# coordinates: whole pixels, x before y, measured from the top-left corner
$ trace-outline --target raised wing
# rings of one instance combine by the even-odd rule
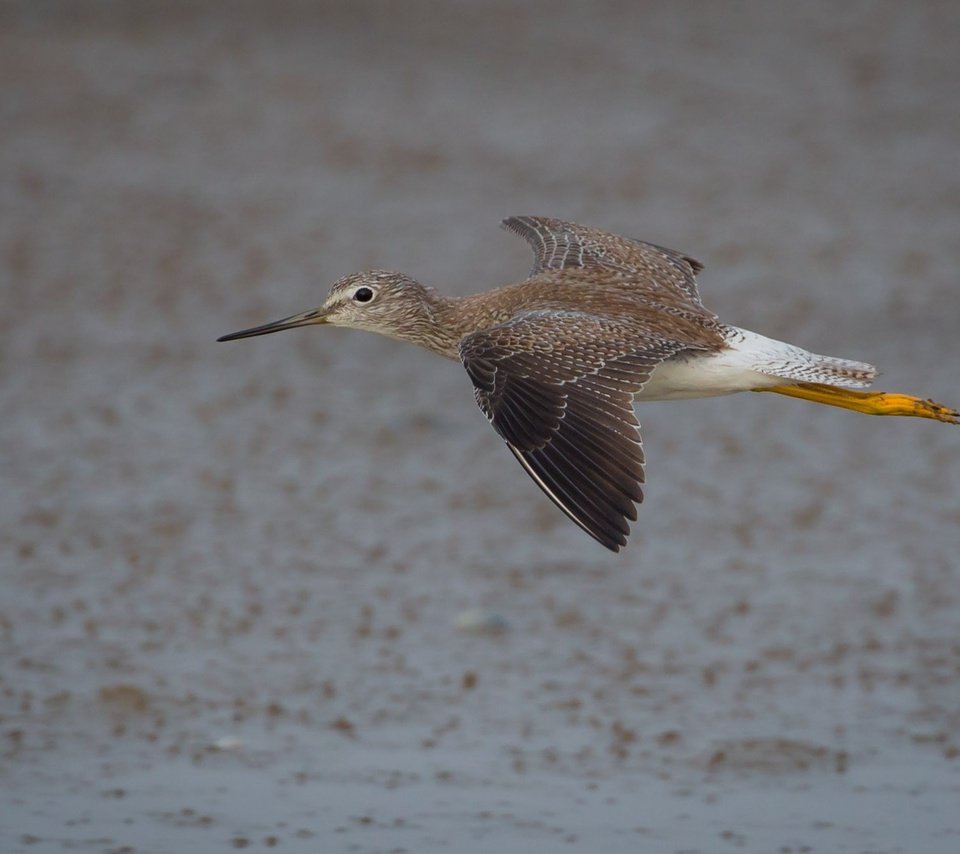
[[[629,282],[631,276],[647,285],[652,282],[664,289],[673,291],[702,309],[695,276],[704,268],[700,261],[671,249],[552,218],[531,216],[513,216],[502,221],[502,227],[523,237],[534,251],[535,261],[530,278],[546,272],[578,268],[596,268],[619,274]]]
[[[660,362],[684,348],[682,344],[642,337],[625,322],[575,312],[537,311],[524,314],[505,323],[467,336],[460,344],[460,356],[473,383],[478,404],[528,474],[567,516],[604,546],[616,552],[626,544],[630,521],[637,520],[635,504],[643,500],[644,457],[638,424],[631,401]]]

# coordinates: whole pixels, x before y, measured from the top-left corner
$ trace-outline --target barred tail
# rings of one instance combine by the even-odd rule
[[[860,389],[869,387],[879,372],[875,366],[862,362],[808,353],[806,361],[782,369],[764,370],[768,374],[785,379],[801,382],[822,384],[842,388]]]
[[[725,328],[725,338],[728,346],[740,354],[753,370],[769,377],[798,383],[802,382],[823,384],[843,388],[866,388],[879,373],[874,366],[866,363],[817,354],[791,344],[754,333],[748,330],[730,326]]]

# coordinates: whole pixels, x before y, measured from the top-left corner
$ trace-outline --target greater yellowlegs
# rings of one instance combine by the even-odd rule
[[[908,395],[864,391],[878,372],[869,364],[821,355],[724,323],[702,305],[695,280],[703,265],[674,250],[550,218],[523,216],[503,220],[503,226],[525,238],[535,251],[535,265],[524,282],[461,298],[448,298],[400,273],[383,271],[356,272],[335,282],[322,306],[275,322],[223,336],[220,341],[250,337],[313,324],[326,324],[357,328],[411,342],[463,364],[474,386],[477,404],[528,474],[565,514],[606,548],[617,551],[626,544],[630,522],[637,519],[635,504],[643,500],[644,455],[633,401],[706,397],[745,391],[774,392],[869,414],[915,416],[958,424],[958,412],[946,406]]]

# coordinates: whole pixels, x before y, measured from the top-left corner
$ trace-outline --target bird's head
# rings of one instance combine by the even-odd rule
[[[323,304],[316,308],[269,323],[223,336],[217,341],[225,341],[256,336],[314,324],[326,324],[366,330],[418,343],[425,327],[429,327],[433,320],[433,309],[439,299],[434,292],[404,274],[386,271],[367,271],[344,276],[332,286]]]

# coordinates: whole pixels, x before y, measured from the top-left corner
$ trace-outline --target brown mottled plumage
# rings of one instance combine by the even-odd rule
[[[625,544],[638,502],[643,500],[644,458],[633,400],[697,397],[747,390],[771,391],[874,414],[916,415],[957,424],[957,412],[910,396],[851,391],[868,384],[877,373],[871,365],[819,355],[723,323],[701,303],[695,278],[702,268],[698,261],[669,249],[550,218],[525,216],[508,218],[502,225],[526,239],[535,252],[535,266],[524,282],[461,298],[445,297],[402,274],[382,270],[353,274],[335,283],[322,307],[218,339],[229,340],[321,323],[364,329],[415,343],[448,358],[461,360],[473,383],[478,405],[529,475],[570,518],[607,548],[617,551]]]

